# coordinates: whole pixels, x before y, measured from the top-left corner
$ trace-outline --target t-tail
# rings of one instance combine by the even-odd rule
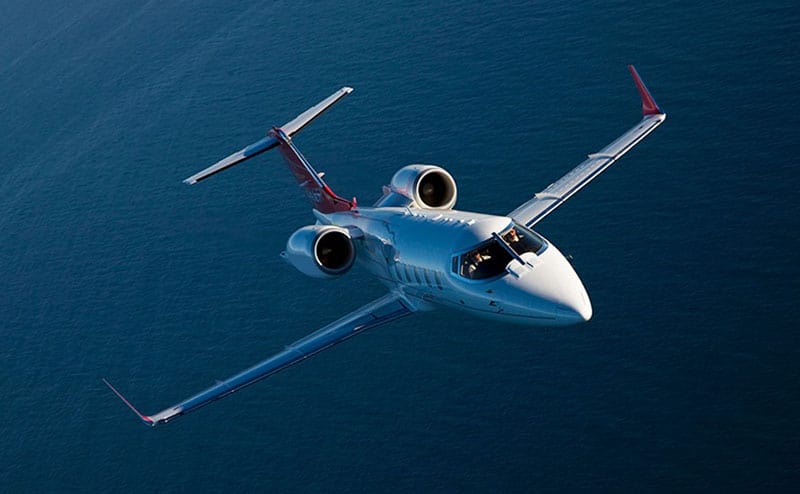
[[[278,147],[300,187],[315,209],[325,214],[334,212],[351,210],[356,207],[356,199],[348,200],[336,195],[324,181],[321,173],[317,172],[299,151],[292,142],[292,137],[328,109],[353,90],[349,87],[344,87],[282,126],[272,128],[267,136],[237,152],[232,154],[200,172],[184,180],[185,183],[192,185],[242,162],[274,148]]]

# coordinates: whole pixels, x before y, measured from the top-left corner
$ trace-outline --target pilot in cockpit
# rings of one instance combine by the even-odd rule
[[[508,244],[515,252],[520,253],[522,247],[520,238],[515,228],[512,227],[504,236],[503,238]]]
[[[475,278],[477,274],[482,267],[484,262],[491,259],[487,249],[482,250],[484,251],[478,250],[474,251],[471,255],[467,256],[467,260],[466,275],[469,278]]]

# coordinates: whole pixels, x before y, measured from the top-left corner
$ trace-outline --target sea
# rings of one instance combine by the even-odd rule
[[[798,492],[800,488],[800,210],[797,156],[800,82],[800,10],[793,1],[375,1],[0,1],[0,493],[98,492],[461,493],[606,492]],[[275,352],[386,292],[360,267],[331,282],[304,277],[279,257],[291,232],[315,220],[278,154],[270,152],[193,187],[181,180],[243,147],[346,84],[355,91],[293,140],[338,194],[371,205],[396,170],[411,162],[444,166],[458,181],[458,209],[506,214],[637,123],[640,100],[625,65],[634,63],[668,117],[664,125],[536,228],[572,260],[592,299],[595,316],[586,324],[565,328],[531,328],[484,321],[447,311],[419,314],[376,329],[166,426],[148,429],[104,386],[105,377],[146,413],[155,413]]]

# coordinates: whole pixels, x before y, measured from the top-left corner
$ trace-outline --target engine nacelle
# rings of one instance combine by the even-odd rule
[[[429,209],[452,209],[456,203],[457,195],[457,189],[455,181],[449,173],[438,165],[412,164],[402,168],[394,174],[390,186],[392,191],[414,201],[418,207]]]
[[[356,253],[354,244],[348,230],[337,226],[327,225],[311,225],[300,228],[291,235],[287,242],[284,258],[302,273],[312,277],[327,279],[338,277],[347,272],[353,265]]]

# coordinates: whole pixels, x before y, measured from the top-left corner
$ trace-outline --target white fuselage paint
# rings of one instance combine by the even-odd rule
[[[469,280],[453,270],[453,257],[463,253],[490,239],[493,233],[502,233],[513,224],[509,217],[451,210],[435,210],[399,207],[379,207],[327,214],[315,213],[320,222],[350,228],[354,231],[358,262],[394,291],[401,294],[419,310],[430,310],[440,305],[487,318],[528,325],[559,326],[587,321],[592,315],[591,304],[583,284],[568,261],[550,241],[539,255],[528,253],[522,254],[523,264],[516,260],[511,261],[502,275],[484,280]]]

